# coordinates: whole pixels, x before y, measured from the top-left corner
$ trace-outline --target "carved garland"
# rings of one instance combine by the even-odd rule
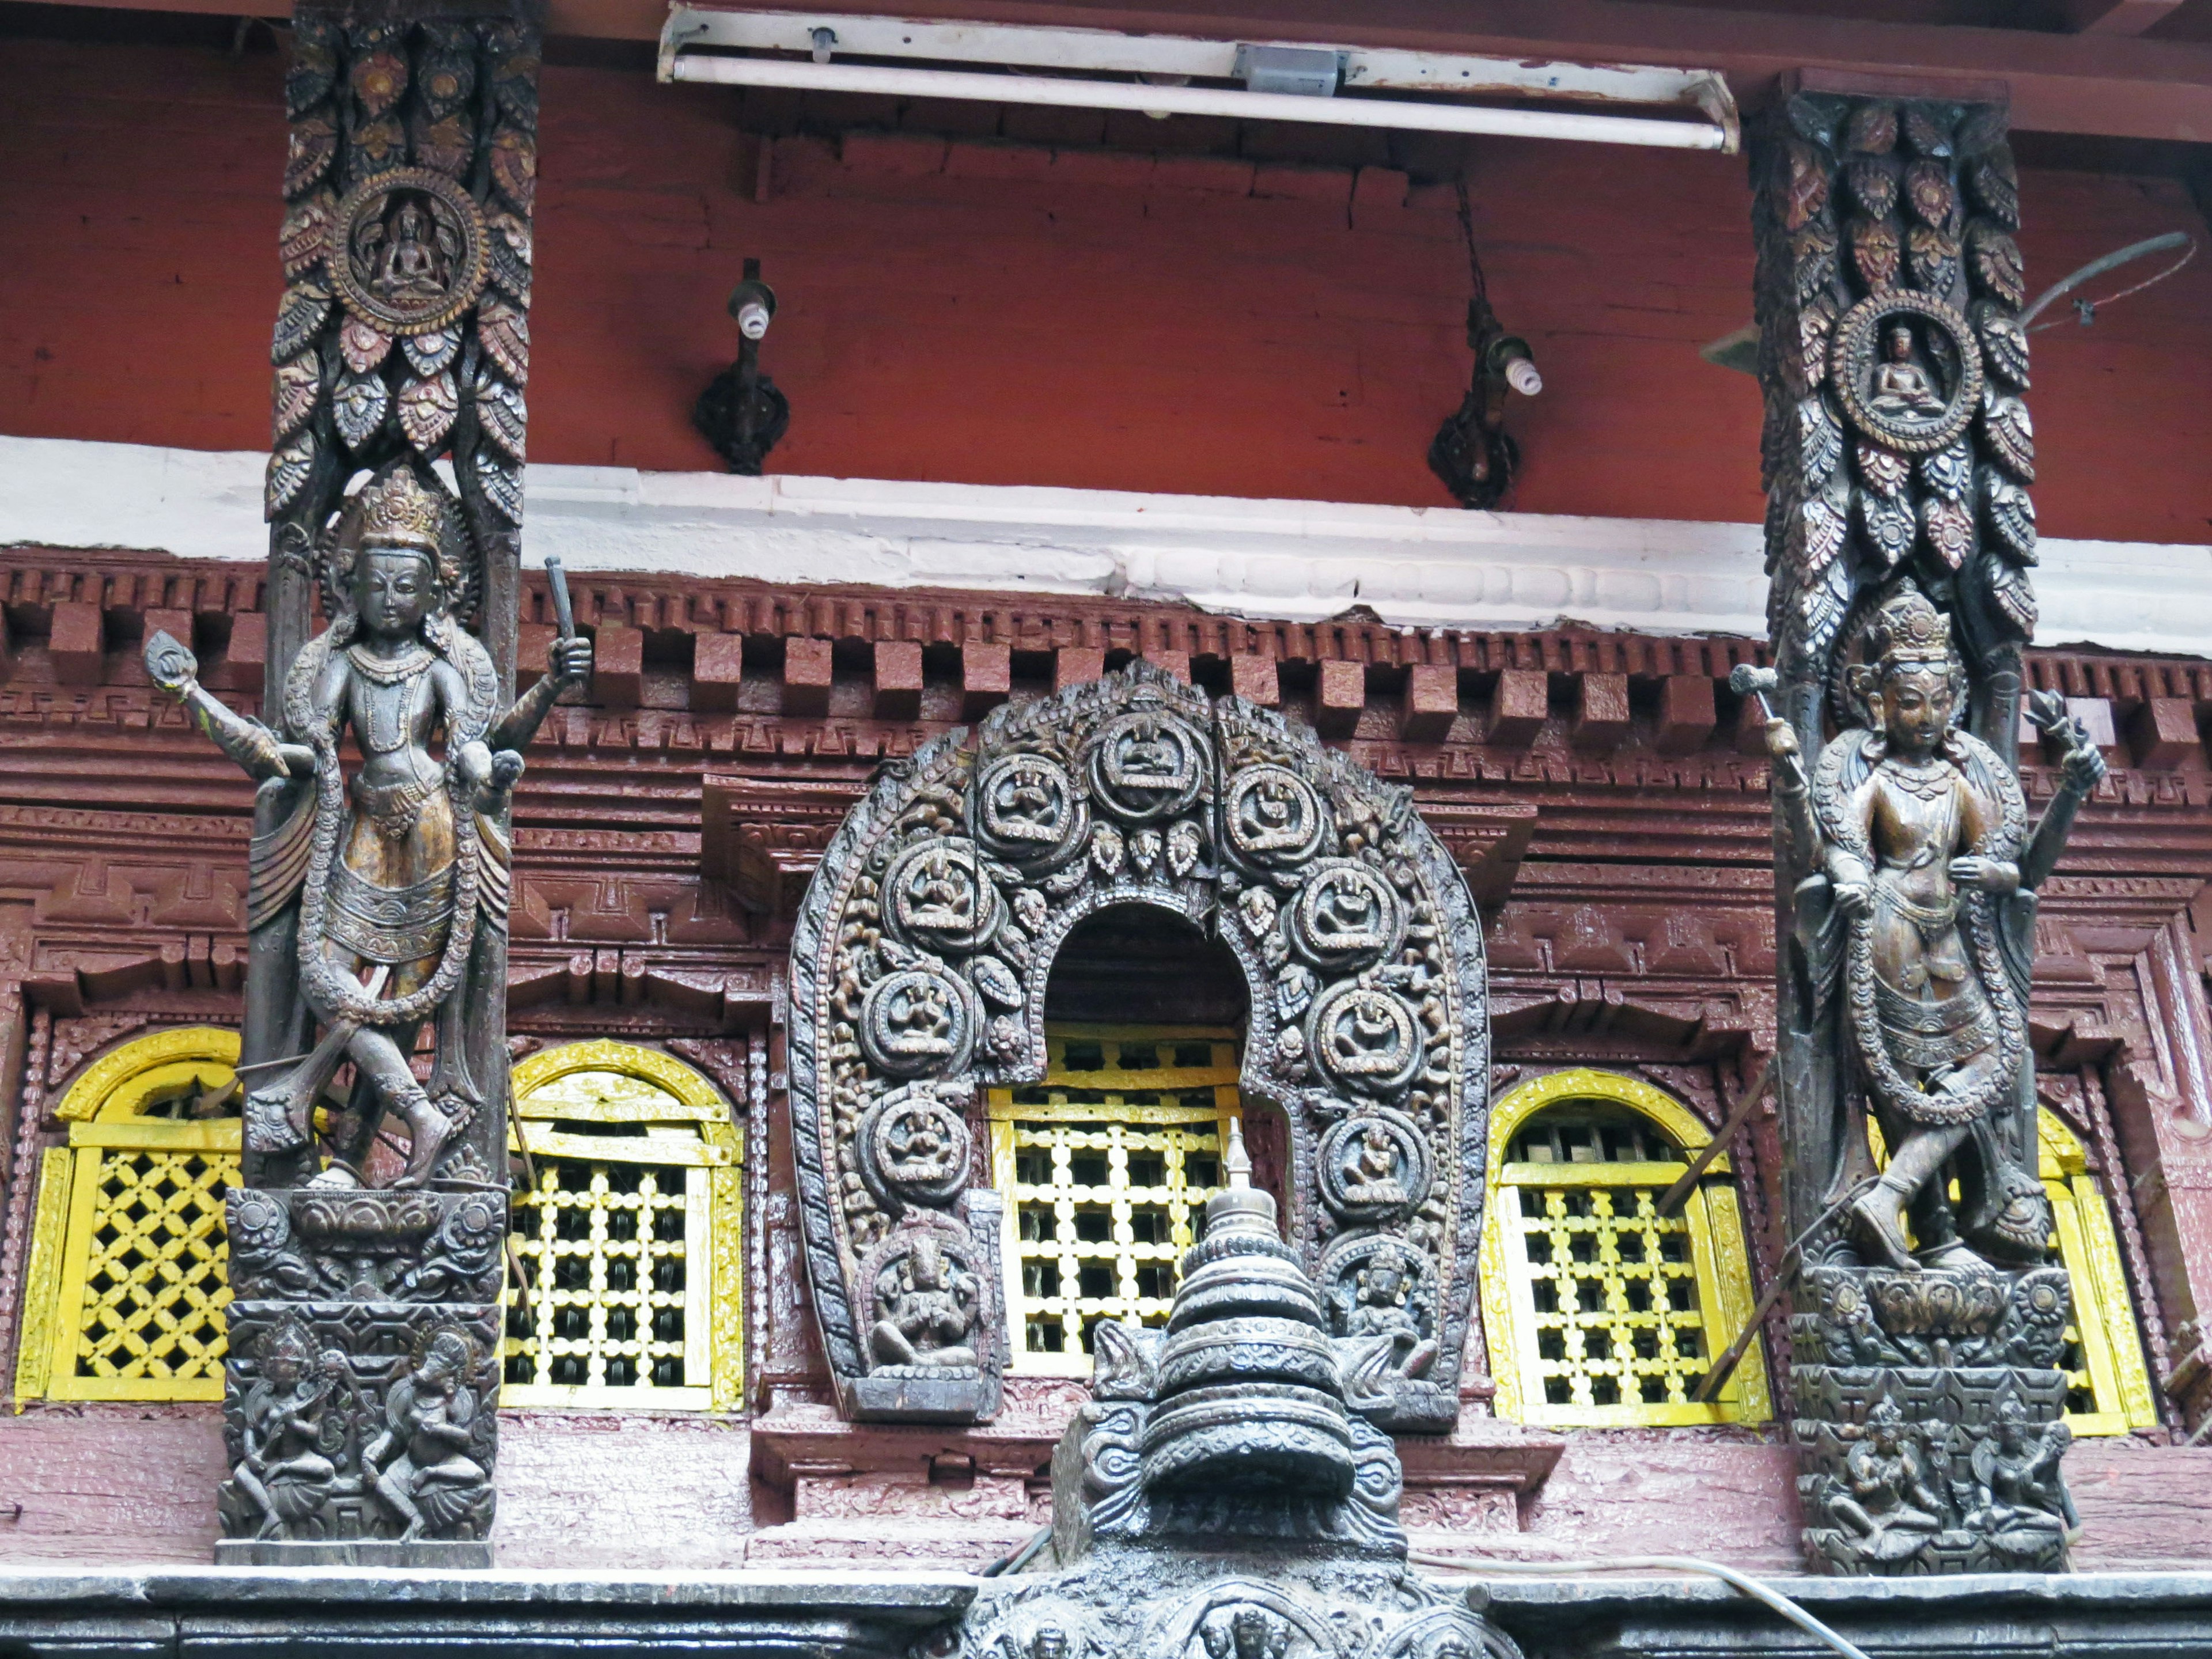
[[[971,1113],[981,1090],[1043,1077],[1045,989],[1060,946],[1077,923],[1110,906],[1144,903],[1175,912],[1227,943],[1244,971],[1252,1004],[1241,1087],[1286,1113],[1293,1156],[1287,1231],[1346,1330],[1387,1317],[1410,1322],[1412,1370],[1393,1379],[1395,1425],[1437,1428],[1455,1421],[1480,1231],[1486,1103],[1462,1080],[1487,1078],[1487,1008],[1479,925],[1462,876],[1401,788],[1384,784],[1270,712],[1206,694],[1144,664],[993,716],[975,732],[960,729],[884,773],[837,831],[800,908],[792,951],[791,1104],[813,1294],[823,1339],[848,1413],[866,1418],[979,1421],[993,1414],[1008,1354],[998,1269],[999,1197],[973,1182]],[[1388,1243],[1391,1262],[1413,1286],[1390,1310],[1363,1305],[1368,1265]]]

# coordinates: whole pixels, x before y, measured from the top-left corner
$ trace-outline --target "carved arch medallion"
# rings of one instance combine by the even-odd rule
[[[970,1154],[969,1115],[983,1088],[1040,1081],[1045,1073],[1045,990],[1061,943],[1086,917],[1121,904],[1164,908],[1227,945],[1245,975],[1250,1007],[1240,1088],[1285,1113],[1291,1152],[1285,1229],[1346,1334],[1406,1334],[1379,1420],[1395,1428],[1444,1429],[1455,1421],[1481,1224],[1489,1027],[1480,928],[1462,877],[1401,787],[1386,784],[1273,712],[1206,693],[1142,663],[1044,699],[1002,708],[883,769],[833,839],[800,908],[791,957],[790,1100],[811,1285],[821,1334],[847,1414],[865,1419],[972,1422],[994,1415],[1010,1354],[998,1252],[1001,1205]]]

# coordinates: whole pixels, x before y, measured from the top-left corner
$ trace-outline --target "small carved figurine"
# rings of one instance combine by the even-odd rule
[[[1970,1529],[1984,1532],[1999,1552],[2023,1559],[2045,1559],[2079,1522],[2078,1512],[2060,1474],[2060,1460],[2072,1439],[2071,1431],[2063,1420],[2051,1421],[2039,1435],[2030,1437],[2027,1411],[2017,1398],[2007,1398],[1999,1407],[1993,1429],[1976,1443],[1971,1461],[1978,1505],[1965,1522]]]
[[[462,1029],[472,1002],[471,957],[480,928],[504,927],[506,844],[498,823],[526,745],[562,689],[589,676],[592,647],[580,638],[556,641],[548,673],[503,711],[490,656],[456,618],[479,583],[458,505],[434,477],[403,461],[388,468],[356,496],[321,550],[332,623],[294,659],[274,727],[235,714],[198,684],[192,653],[163,632],[148,641],[144,658],[154,682],[179,699],[204,733],[262,784],[250,881],[257,960],[271,921],[282,930],[289,973],[254,977],[248,993],[283,1005],[248,1013],[249,1030],[271,1033],[279,1052],[246,1054],[246,1145],[253,1154],[297,1153],[310,1145],[313,1111],[337,1065],[349,1058],[356,1074],[350,1132],[313,1186],[359,1187],[385,1115],[404,1121],[410,1135],[405,1166],[392,1185],[419,1188],[438,1171],[449,1142],[483,1103]],[[417,1082],[408,1061],[424,1024],[434,1023],[436,1058],[428,1087]],[[350,727],[363,758],[349,780],[340,763],[339,742]],[[314,1025],[324,1039],[305,1054]]]
[[[335,1393],[349,1380],[343,1355],[326,1352],[319,1362],[306,1329],[289,1321],[264,1340],[261,1376],[246,1395],[240,1419],[244,1455],[233,1472],[233,1479],[263,1517],[253,1536],[263,1540],[282,1537],[291,1524],[320,1510],[339,1480],[336,1455],[344,1443],[344,1422],[327,1412]]]
[[[908,1252],[884,1267],[878,1277],[876,1290],[880,1316],[872,1332],[871,1345],[879,1364],[963,1368],[977,1364],[976,1352],[969,1340],[980,1299],[975,1282],[964,1267],[945,1254],[933,1237],[923,1232]]]
[[[490,1498],[488,1474],[468,1454],[480,1401],[465,1381],[473,1357],[472,1346],[463,1333],[448,1328],[432,1334],[407,1377],[395,1383],[386,1398],[386,1428],[363,1451],[362,1462],[379,1498],[404,1525],[400,1541],[412,1541],[430,1529],[443,1536],[466,1534],[469,1514]]]
[[[1917,1553],[1942,1527],[1943,1504],[1929,1486],[1922,1460],[1895,1401],[1884,1397],[1869,1413],[1865,1435],[1851,1447],[1845,1465],[1845,1490],[1833,1492],[1827,1502],[1831,1516],[1863,1539],[1865,1553],[1878,1559],[1892,1560]]]
[[[1418,1377],[1430,1370],[1437,1353],[1437,1343],[1424,1336],[1419,1319],[1409,1303],[1417,1286],[1414,1258],[1395,1242],[1384,1241],[1356,1274],[1352,1308],[1346,1322],[1345,1334],[1356,1337],[1389,1335],[1394,1343],[1390,1365],[1403,1375]]]
[[[1919,363],[1911,327],[1903,321],[1896,321],[1885,331],[1886,359],[1875,370],[1869,408],[1902,418],[1942,416],[1948,405],[1934,388],[1929,372]]]

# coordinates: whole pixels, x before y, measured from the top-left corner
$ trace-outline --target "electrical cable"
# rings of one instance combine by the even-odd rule
[[[1018,1571],[1028,1564],[1051,1539],[1053,1528],[1048,1525],[1042,1528],[1023,1544],[981,1570],[979,1577],[994,1577]]]
[[[1870,1659],[1865,1651],[1831,1628],[1790,1597],[1733,1568],[1694,1558],[1662,1555],[1614,1558],[1611,1559],[1558,1562],[1482,1561],[1479,1563],[1419,1551],[1408,1553],[1413,1565],[1443,1568],[1478,1579],[1487,1573],[1556,1576],[1626,1571],[1663,1571],[1696,1573],[1718,1578],[1745,1595],[1765,1605],[1846,1659]]]

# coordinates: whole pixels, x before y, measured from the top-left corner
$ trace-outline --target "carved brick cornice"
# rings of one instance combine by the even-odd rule
[[[708,879],[726,884],[746,910],[759,915],[787,916],[793,913],[838,826],[865,791],[863,783],[838,779],[769,778],[710,772],[703,778],[699,866]]]

